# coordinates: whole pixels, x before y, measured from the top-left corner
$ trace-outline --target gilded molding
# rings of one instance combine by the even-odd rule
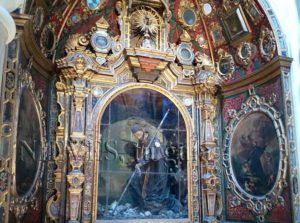
[[[287,57],[276,57],[271,61],[263,67],[262,67],[252,74],[250,77],[244,78],[237,82],[227,85],[223,84],[222,88],[221,88],[223,96],[224,95],[229,96],[247,90],[249,85],[254,83],[257,85],[265,83],[268,81],[281,74],[281,69],[290,67],[292,62],[292,59]]]
[[[90,131],[93,136],[93,141],[97,142],[100,136],[100,125],[98,125],[105,110],[105,109],[114,98],[118,95],[128,90],[137,89],[151,89],[157,91],[162,94],[166,96],[176,105],[178,109],[181,113],[186,124],[187,132],[187,143],[188,165],[188,175],[191,177],[188,177],[188,190],[190,195],[188,199],[189,221],[200,222],[199,216],[200,204],[199,192],[198,165],[198,151],[193,141],[193,132],[194,126],[191,119],[190,115],[186,108],[180,100],[171,92],[157,85],[146,83],[127,83],[121,86],[112,88],[103,95],[101,99],[97,103],[93,109],[91,121],[93,124]],[[93,177],[94,177],[93,182],[93,199],[92,204],[97,204],[98,188],[98,168],[99,162],[94,162],[93,165],[94,170]],[[95,143],[92,151],[94,155],[92,160],[97,160],[99,156],[99,144],[100,143]],[[96,221],[96,205],[92,205],[92,217],[93,215],[92,221]],[[164,220],[160,220],[161,222],[165,222]]]

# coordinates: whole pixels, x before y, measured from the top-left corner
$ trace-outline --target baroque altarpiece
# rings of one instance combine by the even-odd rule
[[[283,41],[270,23],[264,7],[257,0],[171,0],[67,0],[63,1],[33,0],[27,2],[24,11],[13,12],[18,31],[16,38],[6,48],[6,60],[1,88],[0,195],[0,219],[5,222],[181,222],[296,222],[299,216],[299,203],[293,109],[290,85],[290,65],[292,61],[278,42]]]

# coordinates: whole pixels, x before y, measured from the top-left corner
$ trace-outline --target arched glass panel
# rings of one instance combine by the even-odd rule
[[[188,204],[187,189],[186,133],[186,127],[182,116],[176,106],[165,96],[160,93],[153,90],[143,89],[133,89],[119,95],[108,105],[101,120],[100,127],[101,134],[100,145],[98,192],[97,219],[165,219],[188,218],[187,202]],[[161,124],[161,128],[157,131],[157,127]]]

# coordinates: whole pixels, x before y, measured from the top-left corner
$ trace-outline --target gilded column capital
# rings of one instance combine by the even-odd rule
[[[90,80],[93,76],[95,74],[94,70],[96,65],[93,60],[90,56],[81,52],[71,52],[67,57],[57,60],[57,65],[60,70],[61,68],[61,75],[64,79],[69,80],[74,80],[78,79],[85,80]]]
[[[215,95],[218,90],[223,82],[222,78],[212,69],[210,70],[202,70],[198,72],[194,79],[194,84],[196,87],[197,94],[198,93],[207,93],[213,95]]]

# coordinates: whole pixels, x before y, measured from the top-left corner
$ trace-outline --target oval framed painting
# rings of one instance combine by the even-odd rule
[[[238,112],[234,110],[229,111],[230,120],[227,126],[224,141],[223,163],[227,179],[228,188],[234,193],[233,205],[238,205],[243,203],[263,222],[265,214],[282,201],[281,192],[286,183],[285,179],[287,170],[287,151],[284,127],[278,111],[276,111],[271,102],[267,102],[262,98],[252,93],[247,101],[243,104]]]
[[[39,187],[41,184],[42,176],[44,169],[44,162],[46,146],[45,131],[45,122],[44,120],[45,114],[42,109],[40,101],[42,98],[42,92],[36,92],[34,84],[31,75],[26,71],[20,78],[21,78],[18,89],[17,110],[16,115],[17,119],[15,135],[15,142],[16,146],[14,152],[14,160],[15,166],[12,168],[14,169],[13,188],[12,192],[15,199],[20,199],[26,204],[34,199]]]

